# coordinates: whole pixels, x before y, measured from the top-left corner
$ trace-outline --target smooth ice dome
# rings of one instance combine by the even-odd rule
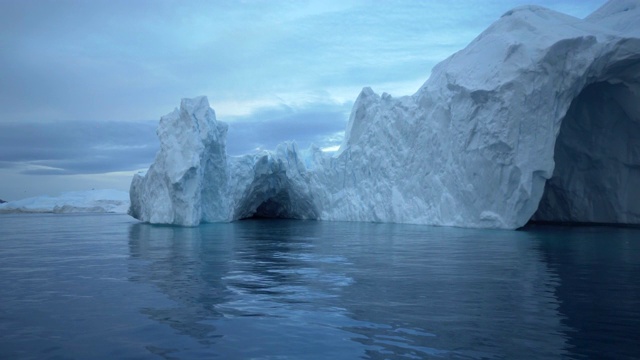
[[[105,189],[103,190],[78,191],[62,193],[58,196],[38,196],[15,201],[11,201],[0,204],[0,213],[70,213],[87,212],[110,213],[127,213],[130,204],[129,199],[129,193],[122,191]]]
[[[157,132],[162,146],[148,173],[135,175],[131,185],[131,215],[145,222],[193,226],[203,222],[231,221],[254,216],[330,220],[393,222],[489,228],[519,228],[531,219],[557,221],[640,223],[640,141],[636,140],[640,132],[640,0],[611,1],[583,20],[535,6],[520,7],[507,12],[465,48],[435,66],[429,79],[414,95],[396,98],[364,88],[354,104],[343,143],[336,154],[325,154],[315,147],[301,152],[294,143],[282,143],[276,150],[236,157],[226,156],[225,143],[227,126],[217,120],[205,97],[183,100],[180,108],[162,118]]]

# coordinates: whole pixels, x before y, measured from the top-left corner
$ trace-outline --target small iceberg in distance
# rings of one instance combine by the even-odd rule
[[[0,204],[0,213],[113,213],[126,214],[130,204],[129,199],[129,193],[124,191],[108,189],[100,190],[76,191],[63,193],[57,196],[50,196],[46,195],[27,198],[19,200],[6,202]]]

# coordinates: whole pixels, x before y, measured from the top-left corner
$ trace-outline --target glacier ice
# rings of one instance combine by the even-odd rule
[[[66,192],[56,196],[40,196],[7,202],[0,204],[0,213],[74,213],[85,212],[108,213],[115,213],[126,214],[130,205],[128,192],[109,189],[102,189],[100,190],[78,191]]]
[[[225,148],[226,124],[217,120],[205,97],[183,100],[179,109],[161,118],[157,133],[162,147],[149,170],[132,178],[130,215],[145,222],[192,226],[204,222],[231,221],[253,216],[352,221],[394,222],[452,226],[514,229],[531,220],[640,223],[640,171],[640,101],[640,0],[612,0],[583,20],[536,6],[523,6],[507,12],[466,47],[435,66],[429,79],[414,95],[395,98],[385,93],[379,95],[365,87],[353,105],[342,146],[335,154],[326,154],[315,147],[301,151],[294,142],[281,144],[276,149],[237,157],[227,156]]]

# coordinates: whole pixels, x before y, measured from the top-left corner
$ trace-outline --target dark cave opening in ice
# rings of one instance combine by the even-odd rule
[[[561,125],[554,149],[555,169],[552,178],[547,181],[543,195],[532,221],[580,223],[640,224],[640,62],[636,61],[616,67],[605,80],[588,85],[573,101]]]
[[[297,203],[291,199],[291,197],[287,191],[283,191],[273,197],[268,198],[260,203],[254,210],[252,207],[247,208],[244,215],[239,219],[310,219],[314,220],[318,218],[317,214],[308,200],[298,198],[299,203]]]
[[[234,219],[276,218],[277,219],[309,219],[314,220],[318,218],[318,212],[309,194],[295,185],[295,182],[290,180],[287,176],[286,171],[275,171],[256,177],[236,208]]]
[[[250,216],[243,218],[258,219],[317,219],[317,216],[315,212],[312,208],[309,202],[299,198],[297,200],[302,202],[302,204],[294,203],[289,192],[286,190],[282,190],[274,196],[266,199],[258,205]]]

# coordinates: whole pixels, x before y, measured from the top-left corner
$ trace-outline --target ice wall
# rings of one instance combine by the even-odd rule
[[[196,225],[203,221],[225,221],[230,220],[224,208],[227,200],[226,187],[228,172],[225,139],[228,125],[216,121],[215,114],[204,96],[192,99],[183,99],[180,108],[161,118],[157,132],[161,145],[154,163],[146,173],[134,175],[130,189],[131,205],[129,213],[136,218],[153,223],[185,225],[189,226]]]

